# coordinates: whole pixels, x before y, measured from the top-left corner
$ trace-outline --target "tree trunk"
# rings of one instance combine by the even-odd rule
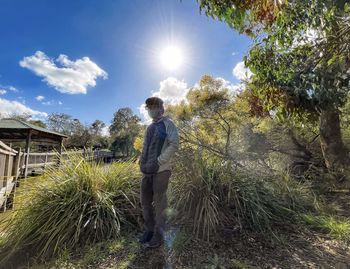
[[[338,109],[331,108],[322,110],[320,116],[320,137],[321,147],[326,166],[329,171],[340,172],[342,173],[347,167],[350,163],[349,155],[348,154],[348,150],[343,143],[340,126],[340,118]]]

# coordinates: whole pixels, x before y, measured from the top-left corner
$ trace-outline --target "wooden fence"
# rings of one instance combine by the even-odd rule
[[[60,158],[68,158],[70,154],[80,154],[85,159],[89,161],[104,162],[110,162],[114,156],[112,152],[86,150],[78,151],[65,151],[60,154],[56,152],[38,153],[22,153],[20,149],[15,150],[0,141],[0,207],[1,211],[6,211],[6,207],[12,204],[14,193],[20,177],[26,178],[29,175],[34,175],[43,173],[49,166],[59,165]]]
[[[49,152],[45,153],[29,153],[28,157],[28,161],[26,161],[27,154],[24,152],[22,160],[20,167],[22,176],[26,177],[31,174],[33,175],[37,174],[41,174],[47,167],[57,165],[59,162],[59,154],[56,152]],[[70,154],[76,154],[81,155],[85,159],[89,161],[102,162],[106,162],[110,161],[113,157],[113,152],[98,151],[86,150],[82,150],[80,151],[68,151],[62,152],[60,158],[64,158],[64,159],[68,158]]]
[[[6,205],[11,203],[7,200],[11,200],[13,198],[13,194],[16,187],[18,178],[20,174],[20,163],[23,155],[20,150],[16,151],[2,142],[0,140],[0,207],[6,212]]]

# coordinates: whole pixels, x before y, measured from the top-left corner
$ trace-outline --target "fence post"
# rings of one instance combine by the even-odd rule
[[[29,131],[28,134],[26,141],[26,149],[25,162],[24,177],[27,178],[28,168],[29,157],[30,149],[31,135],[31,131]]]
[[[4,178],[4,182],[3,187],[5,187],[4,196],[3,208],[3,212],[6,212],[7,197],[7,193],[8,183],[10,176],[10,160],[11,156],[10,153],[6,155],[5,156],[5,161]]]
[[[14,158],[12,173],[14,176],[14,189],[13,194],[12,209],[14,206],[14,202],[17,186],[18,184],[18,180],[20,172],[21,154],[22,156],[21,148],[17,148],[17,153],[15,157]]]
[[[44,168],[43,168],[45,172],[46,169],[46,165],[48,158],[48,154],[47,151],[45,155]]]
[[[20,166],[21,152],[21,148],[17,148],[17,153],[15,157],[14,158],[13,168],[12,173],[14,176],[16,181],[18,179],[19,175]]]

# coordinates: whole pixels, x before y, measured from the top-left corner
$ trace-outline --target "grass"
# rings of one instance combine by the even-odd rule
[[[35,187],[16,198],[19,203],[16,210],[3,223],[5,230],[0,249],[2,262],[9,260],[17,254],[27,255],[38,260],[44,260],[56,257],[66,250],[71,251],[83,246],[118,237],[122,226],[126,226],[137,223],[135,212],[137,197],[135,189],[139,175],[133,162],[112,165],[110,169],[105,169],[96,164],[86,162],[79,156],[71,156],[66,160],[61,160],[62,164],[58,169],[50,169],[35,185]]]
[[[343,218],[335,216],[317,216],[310,214],[306,214],[302,216],[304,221],[310,226],[323,232],[330,235],[333,238],[342,240],[350,242],[350,219],[348,218]]]
[[[174,221],[187,226],[196,237],[209,241],[211,236],[223,229],[238,230],[249,230],[263,232],[272,231],[272,226],[279,223],[292,222],[298,221],[298,214],[316,211],[318,205],[314,195],[308,185],[296,182],[287,175],[260,174],[256,171],[248,171],[237,168],[233,169],[232,163],[219,159],[215,159],[200,152],[184,152],[178,158],[172,180],[170,196],[174,212]]]
[[[39,264],[45,260],[45,267],[50,263],[50,258],[56,258],[57,268],[94,268],[95,264],[103,265],[105,259],[113,264],[114,268],[127,268],[139,263],[148,255],[141,253],[136,241],[134,232],[140,226],[139,187],[140,172],[135,161],[118,162],[106,167],[84,161],[81,157],[72,155],[69,160],[63,160],[59,168],[49,170],[44,176],[35,178],[35,182],[30,180],[22,184],[15,201],[15,210],[0,221],[0,226],[5,230],[0,245],[0,259],[15,268],[16,258],[33,259]],[[211,243],[217,242],[215,235],[228,231],[232,234],[247,235],[257,233],[269,238],[276,227],[283,227],[291,223],[301,226],[306,224],[311,227],[338,239],[350,240],[350,223],[348,219],[341,219],[331,216],[317,216],[320,205],[309,185],[295,181],[286,174],[263,174],[258,172],[234,168],[231,163],[199,152],[189,152],[183,151],[176,161],[169,190],[170,207],[167,213],[171,216],[174,234],[168,247],[171,255],[180,258],[187,255],[197,243],[211,247]],[[221,257],[214,247],[206,252],[206,256],[202,256],[200,248],[198,263],[204,268],[224,268],[230,266],[241,268],[251,268],[239,257]],[[164,263],[162,254],[152,258],[151,262]],[[199,238],[211,242],[206,245]]]

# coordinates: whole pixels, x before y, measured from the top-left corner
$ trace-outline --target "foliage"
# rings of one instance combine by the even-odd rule
[[[226,269],[225,265],[225,261],[219,258],[220,257],[216,254],[215,253],[214,257],[209,257],[208,259],[209,265],[208,265],[204,268],[209,269]]]
[[[303,214],[303,219],[306,223],[315,228],[324,232],[331,235],[333,238],[340,239],[348,241],[350,241],[350,220],[345,218],[342,218],[334,216],[316,216],[308,214],[304,215]]]
[[[270,230],[274,223],[295,222],[300,213],[315,210],[314,196],[307,185],[293,181],[288,175],[265,174],[260,171],[250,171],[234,167],[232,162],[218,158],[210,157],[203,152],[196,152],[188,151],[178,157],[177,165],[173,176],[171,190],[172,204],[176,212],[176,219],[181,223],[187,224],[196,236],[208,240],[216,232],[224,228],[263,231]]]
[[[136,136],[133,146],[137,154],[141,154],[143,146],[145,130],[145,128],[141,128],[138,135]]]
[[[118,211],[122,215],[124,220],[130,225],[137,227],[139,226],[140,211],[139,200],[139,181],[141,176],[137,162],[133,159],[129,159],[131,160],[120,162],[116,162],[111,165],[104,173],[105,178],[103,188],[107,192],[112,194],[112,200]]]
[[[6,223],[5,236],[1,246],[2,259],[14,257],[18,253],[27,253],[36,258],[45,259],[57,255],[66,249],[74,250],[87,244],[118,237],[122,225],[128,225],[137,223],[137,218],[135,210],[139,195],[135,192],[139,174],[134,168],[134,163],[130,162],[122,164],[117,163],[107,170],[95,164],[86,162],[79,156],[73,156],[66,160],[61,159],[61,166],[50,170],[43,176],[43,180],[36,185],[31,192],[21,194],[25,197],[18,208]]]
[[[271,96],[271,91],[278,91],[282,94],[286,94],[294,100],[296,106],[309,110],[315,110],[330,106],[339,107],[344,105],[344,100],[349,89],[349,81],[350,77],[347,73],[349,66],[349,56],[347,48],[349,33],[348,17],[350,9],[346,1],[322,1],[314,0],[309,2],[298,0],[279,5],[280,1],[271,1],[267,4],[262,1],[248,1],[248,4],[243,1],[230,1],[235,3],[227,3],[223,4],[219,1],[204,1],[200,4],[220,18],[230,10],[240,10],[246,13],[256,14],[255,5],[259,2],[268,9],[274,7],[278,9],[278,15],[271,26],[264,29],[264,32],[260,33],[262,41],[257,43],[250,51],[246,63],[254,74],[252,82],[257,83],[257,89],[261,97]],[[240,20],[233,15],[227,22]],[[254,18],[250,16],[249,21],[254,23]],[[264,19],[260,18],[259,22],[264,24]],[[213,6],[217,8],[208,8]]]
[[[240,32],[243,32],[249,35],[253,35],[253,30],[257,31],[263,27],[267,27],[273,23],[278,17],[280,10],[284,7],[287,2],[286,0],[279,1],[269,0],[254,0],[250,1],[232,0],[225,1],[215,0],[196,0],[199,2],[201,10],[205,12],[206,15],[224,21],[232,28],[236,29]]]
[[[273,100],[273,96],[277,94],[284,97],[285,101],[282,108],[292,111],[298,108],[313,112],[330,107],[340,107],[344,105],[344,101],[349,90],[349,82],[350,76],[346,73],[349,66],[348,53],[339,42],[347,43],[343,34],[348,32],[348,26],[346,22],[349,10],[344,1],[322,1],[314,0],[310,2],[302,1],[290,1],[280,10],[279,15],[272,25],[261,34],[261,40],[257,41],[249,53],[246,63],[254,74],[252,83],[255,87],[255,91],[261,98]],[[275,98],[277,102],[281,98]]]
[[[283,119],[296,116],[304,123],[319,118],[320,144],[324,158],[325,164],[330,172],[336,172],[340,178],[349,165],[348,149],[344,145],[342,139],[339,120],[339,109],[345,105],[350,90],[350,57],[349,50],[350,30],[349,23],[350,7],[346,0],[322,1],[318,0],[306,1],[301,0],[291,1],[228,1],[204,0],[199,2],[201,9],[205,11],[207,15],[223,20],[231,27],[250,35],[254,27],[254,44],[245,58],[245,64],[249,67],[253,74],[252,78],[248,85],[248,89],[253,93],[251,100],[251,106],[261,105],[265,109],[256,111],[261,114],[265,111],[273,111],[278,119]],[[309,115],[305,119],[300,115]]]
[[[90,125],[85,125],[81,123],[78,119],[73,119],[72,116],[64,113],[53,113],[48,116],[47,123],[48,128],[54,131],[64,134],[69,137],[63,141],[66,148],[85,148],[89,147],[102,148],[108,148],[108,141],[103,135],[102,131],[105,125],[101,120],[96,120]]]
[[[115,113],[111,124],[109,128],[110,133],[112,137],[113,142],[112,143],[112,150],[122,152],[126,156],[131,156],[134,152],[133,145],[136,137],[139,133],[141,128],[139,124],[140,118],[132,113],[132,110],[129,108],[121,108]]]
[[[29,120],[29,124],[30,123],[32,124],[40,127],[45,128],[47,127],[45,123],[43,121],[39,120]]]
[[[70,135],[72,127],[73,121],[74,121],[70,115],[63,113],[53,113],[48,116],[47,123],[48,128],[49,128],[52,130],[63,134]]]
[[[179,129],[181,139],[183,144],[187,147],[201,147],[211,151],[214,155],[223,156],[229,158],[233,156],[232,141],[236,138],[237,132],[237,126],[241,123],[244,112],[237,111],[234,106],[233,94],[228,88],[222,79],[216,78],[206,75],[201,78],[198,87],[191,88],[186,97],[186,102],[183,102],[178,105],[168,106],[167,112],[176,122]]]

